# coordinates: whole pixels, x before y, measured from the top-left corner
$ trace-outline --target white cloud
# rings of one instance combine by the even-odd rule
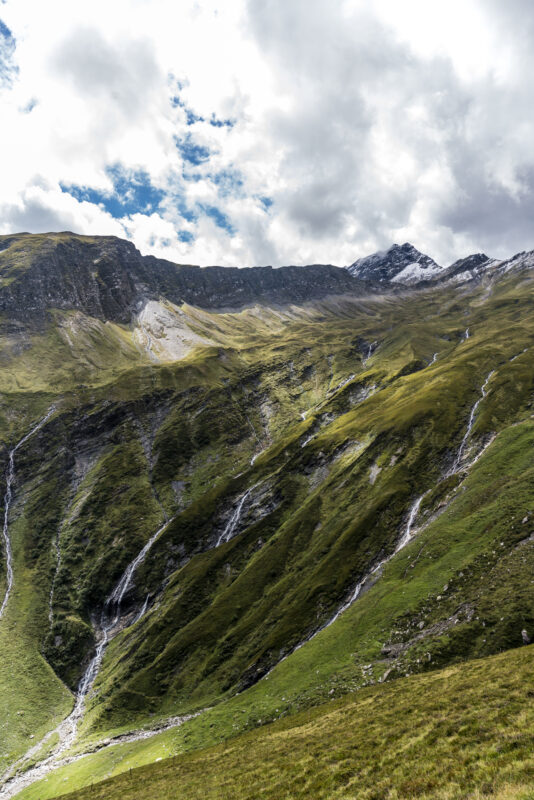
[[[315,262],[346,263],[397,240],[409,240],[444,264],[473,249],[499,255],[534,246],[531,222],[534,209],[534,99],[529,76],[533,65],[534,9],[527,0],[511,0],[506,5],[494,0],[330,0],[229,0],[222,5],[212,0],[96,0],[82,7],[65,0],[7,0],[0,10],[17,43],[10,58],[19,70],[1,90],[0,163],[0,230],[72,229],[85,233],[128,235],[142,250],[186,262],[248,265]],[[114,180],[114,166],[125,176],[143,176],[163,198],[158,209]],[[106,204],[115,191],[116,206]]]

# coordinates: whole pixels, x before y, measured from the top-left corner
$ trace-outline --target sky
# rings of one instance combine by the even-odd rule
[[[377,250],[408,241],[444,265],[478,250],[499,258],[534,248],[534,4],[529,0],[169,0],[0,0],[0,233],[70,230],[84,234],[111,234],[130,239],[142,251],[183,263],[247,266],[319,263],[347,264]]]

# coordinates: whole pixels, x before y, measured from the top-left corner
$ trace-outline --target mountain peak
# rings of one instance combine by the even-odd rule
[[[401,245],[395,243],[388,249],[357,260],[347,268],[351,274],[359,279],[384,283],[394,282],[403,285],[408,285],[435,277],[443,270],[433,259],[417,250],[411,243],[407,242]]]

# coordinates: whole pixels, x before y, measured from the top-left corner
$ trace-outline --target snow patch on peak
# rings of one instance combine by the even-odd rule
[[[387,250],[377,252],[369,256],[359,259],[347,268],[353,276],[361,279],[383,283],[395,282],[402,284],[411,284],[437,276],[444,269],[428,256],[420,252],[409,242],[402,245],[394,244]]]
[[[507,261],[503,261],[499,266],[503,272],[508,272],[517,268],[530,268],[534,267],[534,251],[530,251],[526,252],[524,251],[517,254]]]
[[[442,270],[440,267],[423,266],[418,262],[414,262],[409,264],[392,278],[391,277],[392,282],[407,284],[414,283],[434,277],[439,274]]]

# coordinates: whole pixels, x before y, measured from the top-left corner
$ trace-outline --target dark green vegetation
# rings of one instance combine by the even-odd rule
[[[367,761],[353,768],[325,749],[326,766],[311,774],[313,797],[348,796],[409,796],[409,768],[390,779],[370,771],[382,742],[393,742],[386,713],[398,691],[403,714],[411,692],[428,690],[441,702],[437,675],[391,683],[392,679],[519,647],[523,629],[534,638],[534,274],[519,269],[459,285],[439,285],[397,294],[327,296],[296,306],[255,306],[209,312],[150,296],[151,306],[129,299],[129,321],[66,306],[40,315],[37,326],[26,316],[2,342],[0,430],[7,451],[53,403],[57,412],[18,452],[10,528],[15,560],[15,587],[0,628],[0,733],[0,762],[5,769],[68,713],[71,695],[90,657],[103,604],[128,564],[166,519],[171,520],[138,570],[123,605],[129,625],[109,643],[74,749],[81,753],[108,736],[150,725],[175,714],[210,709],[180,727],[146,740],[107,748],[61,769],[20,796],[44,798],[159,758],[205,747],[381,680],[389,682],[340,706],[338,722],[317,711],[318,727],[348,723],[353,703],[381,704],[382,722],[369,718]],[[297,646],[328,623],[366,573],[395,551],[415,499],[424,493],[414,539],[366,583],[361,597],[336,621],[296,651]],[[234,774],[250,740],[180,761],[191,781],[211,763]],[[275,796],[299,796],[304,754],[278,793],[268,765],[258,766],[257,781]],[[481,702],[476,669],[506,685],[504,659],[465,667],[474,704]],[[494,370],[465,449],[464,470],[448,477],[485,379]],[[457,769],[443,797],[461,796],[461,783],[484,790],[482,772]],[[17,268],[25,275],[35,258],[17,242],[17,259],[6,272],[13,295]],[[274,733],[281,763],[291,756],[293,733]],[[492,717],[483,763],[490,760],[502,714]],[[249,797],[246,774],[228,785],[227,797]],[[412,794],[433,794],[439,771],[427,783],[416,777]],[[412,723],[402,720],[400,751],[411,747]],[[434,717],[428,719],[430,742],[446,740]],[[251,733],[257,756],[273,742]],[[526,675],[530,650],[514,653]],[[423,720],[424,700],[419,697],[413,711]],[[172,780],[174,764],[160,778]],[[294,740],[305,745],[308,729]],[[134,622],[146,602],[147,613]]]

